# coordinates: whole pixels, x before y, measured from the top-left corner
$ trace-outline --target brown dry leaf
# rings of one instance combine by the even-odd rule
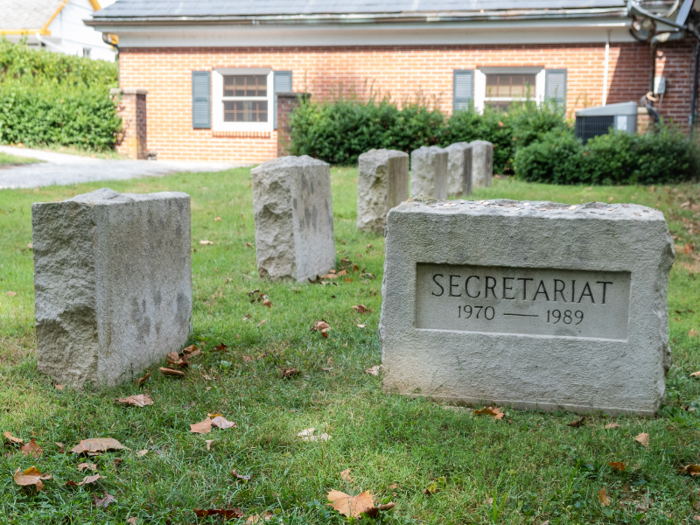
[[[506,416],[503,411],[503,407],[489,407],[487,408],[485,407],[479,410],[476,410],[472,413],[475,415],[485,415],[490,416],[495,418],[493,419],[499,420]]]
[[[693,337],[697,337],[699,334],[700,336],[699,332],[694,329],[691,329],[688,334],[688,336]]]
[[[262,321],[256,325],[256,327],[260,327],[266,324],[266,320],[264,320]]]
[[[238,479],[245,481],[249,481],[251,478],[251,476],[249,475],[242,475],[240,474],[235,470],[234,469],[231,473],[232,476]]]
[[[135,381],[136,385],[141,386],[150,378],[151,373],[149,370],[145,375],[137,380]]]
[[[116,502],[115,497],[105,491],[104,494],[104,498],[100,498],[95,495],[93,496],[95,505],[99,507],[106,508],[111,504]]]
[[[136,453],[137,457],[142,457],[149,453],[148,449],[143,449],[137,452]]]
[[[35,441],[32,437],[30,442],[22,446],[21,449],[22,454],[27,457],[32,456],[30,457],[36,458],[40,457],[43,451]]]
[[[695,247],[694,243],[686,243],[683,247],[683,251],[685,255],[692,255],[695,251]],[[684,203],[684,205],[690,204],[688,203]],[[683,205],[680,206],[683,207]]]
[[[265,306],[269,308],[272,308],[273,305],[272,302],[267,299],[264,299],[262,303],[264,307]]]
[[[214,221],[222,221],[221,217],[217,217],[219,216],[215,217]]]
[[[291,378],[299,375],[302,373],[297,369],[294,368],[284,369],[282,376],[283,380],[285,378]]]
[[[194,433],[203,434],[209,433],[212,428],[212,419],[208,418],[203,421],[199,423],[190,425],[191,429],[190,431]]]
[[[210,451],[211,449],[212,444],[216,441],[214,440],[205,440],[206,446],[207,451]]]
[[[690,376],[691,377],[700,377],[700,371],[696,371],[698,372],[691,373]]]
[[[12,291],[8,291],[7,294],[8,296],[13,297],[17,295],[16,292]]]
[[[358,324],[357,327],[363,329],[367,326],[364,324]]]
[[[244,517],[244,513],[243,513],[241,508],[234,508],[232,509],[194,509],[195,515],[200,518],[210,516],[218,515],[223,516],[226,520],[230,520]]]
[[[88,453],[99,453],[114,450],[119,450],[124,449],[129,450],[116,440],[111,438],[89,438],[91,439],[82,440],[70,451],[75,454]]]
[[[252,246],[253,245],[249,242],[246,242],[245,245],[247,248],[251,248]]]
[[[220,345],[214,347],[216,351],[226,351],[229,347],[222,342]]]
[[[97,465],[93,463],[81,463],[76,467],[81,471],[87,469],[89,469],[96,473],[97,469]]]
[[[640,433],[639,435],[635,437],[635,440],[641,444],[645,447],[648,447],[650,443],[649,434],[647,433]]]
[[[178,366],[179,368],[183,368],[189,366],[186,357],[182,357],[176,352],[172,352],[167,354],[166,358],[168,363],[172,365]]]
[[[310,331],[320,331],[322,332],[330,329],[331,327],[330,326],[325,320],[321,319],[322,320],[316,321],[314,325]]]
[[[190,356],[193,354],[199,355],[200,351],[200,349],[194,344],[187,347],[182,350],[182,353]]]
[[[351,307],[359,314],[370,313],[373,311],[365,306],[366,305],[359,304]]]
[[[48,480],[52,478],[50,474],[43,474],[33,466],[23,472],[18,468],[14,474],[14,482],[20,486],[27,486],[34,485],[39,492],[44,486],[42,480]]]
[[[381,369],[381,365],[377,365],[365,370],[365,373],[375,376],[378,376]]]
[[[153,404],[152,398],[147,394],[143,394],[139,395],[130,396],[125,398],[118,398],[117,402],[124,404],[139,407],[143,407]]]
[[[582,427],[585,424],[586,418],[585,416],[579,420],[575,420],[568,423],[566,425],[574,428],[578,428]]]
[[[77,483],[71,480],[66,483],[67,486],[81,486],[93,483],[99,480],[105,478],[99,474],[96,474],[92,476],[85,476],[82,481]]]
[[[138,521],[138,518],[136,517],[131,517],[126,520],[127,525],[137,525]]]
[[[601,505],[606,507],[610,505],[611,504],[611,500],[607,497],[606,492],[606,488],[604,487],[599,491],[598,496],[599,500],[601,504]]]
[[[186,375],[185,372],[178,370],[170,368],[160,367],[159,369],[162,374],[168,376],[179,377],[183,377]]]
[[[350,470],[352,469],[347,469],[343,471],[340,474],[342,480],[349,483],[353,482],[353,480],[351,476],[350,475]]]
[[[351,517],[359,518],[362,513],[374,508],[373,496],[367,491],[353,497],[345,493],[333,490],[328,493],[328,499],[331,503],[334,509],[346,517]]]
[[[322,279],[335,279],[339,276],[337,274],[333,273],[329,273],[329,274],[324,275],[323,274]]]
[[[207,240],[200,240],[200,245],[212,245],[215,244],[211,241]]]
[[[257,515],[257,514],[249,517],[246,521],[246,523],[256,524],[261,523],[264,521],[268,521],[272,519],[274,515],[271,512],[267,511],[261,516]]]
[[[617,462],[609,462],[608,465],[619,472],[624,472],[624,471],[626,467],[624,463],[619,461]]]
[[[619,428],[620,426],[619,424],[612,422],[614,423],[610,423],[604,426],[604,430],[605,429]]]
[[[252,362],[254,360],[253,357],[244,355],[242,358],[244,362]]]
[[[53,386],[55,387],[54,388],[59,391],[63,391],[65,385],[57,384]]]
[[[26,245],[28,249],[33,250],[33,244],[31,243],[29,243]]]
[[[13,436],[9,431],[5,431],[3,434],[4,436],[6,441],[10,444],[15,445],[22,444],[25,442],[21,439]]]
[[[56,442],[55,443],[59,448],[59,452],[60,454],[64,454],[65,452],[64,447],[66,446],[62,443]]]
[[[700,475],[700,465],[693,464],[689,464],[684,467],[679,468],[679,472],[683,472],[692,476],[696,476]]]
[[[221,429],[225,429],[234,428],[237,426],[236,423],[229,421],[225,418],[220,415],[212,418],[212,425]]]
[[[339,276],[344,276],[348,275],[348,271],[346,269],[342,269],[336,274]]]

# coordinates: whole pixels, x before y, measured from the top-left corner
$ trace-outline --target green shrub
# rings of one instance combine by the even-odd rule
[[[104,150],[113,148],[116,136],[121,128],[121,120],[116,113],[116,107],[109,94],[109,89],[117,84],[117,64],[31,49],[22,44],[13,44],[4,39],[0,39],[0,143],[23,143],[30,146],[44,144],[74,145],[92,149]]]

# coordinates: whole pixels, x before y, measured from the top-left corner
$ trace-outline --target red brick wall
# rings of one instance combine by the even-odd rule
[[[211,130],[193,130],[191,123],[191,71],[228,67],[269,67],[276,70],[293,70],[293,91],[310,93],[317,99],[330,96],[341,86],[367,94],[369,88],[391,95],[395,100],[412,99],[420,92],[446,113],[452,112],[453,69],[472,69],[485,66],[539,66],[568,69],[567,112],[571,117],[576,109],[602,104],[605,49],[604,43],[571,45],[414,46],[247,48],[120,48],[120,83],[122,88],[136,87],[148,89],[148,149],[157,151],[159,160],[203,160],[260,162],[277,156],[277,132],[271,133],[269,138],[249,137],[239,134],[215,137]],[[642,43],[611,44],[608,103],[637,100],[648,91],[651,62],[650,48]],[[662,113],[686,125],[689,108],[688,73],[690,46],[677,44],[660,48],[661,57],[656,69],[668,77],[667,94],[662,105]]]

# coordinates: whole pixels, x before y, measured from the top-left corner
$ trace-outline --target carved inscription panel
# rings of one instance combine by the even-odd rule
[[[498,333],[623,340],[628,338],[628,318],[630,287],[630,272],[601,272],[569,270],[418,264],[416,288],[416,327],[420,329]]]

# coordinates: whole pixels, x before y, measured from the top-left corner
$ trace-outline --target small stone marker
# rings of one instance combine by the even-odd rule
[[[470,143],[472,147],[472,188],[481,188],[492,186],[493,168],[493,147],[492,143],[485,141],[478,140]]]
[[[463,142],[455,143],[445,148],[448,153],[447,182],[447,190],[448,194],[457,195],[470,195],[472,192],[472,147],[469,143]]]
[[[300,281],[327,273],[335,264],[334,230],[331,198],[330,167],[327,163],[305,156],[300,157],[288,156],[265,162],[251,171],[256,237],[256,251],[259,276],[274,279],[290,278]]]
[[[439,200],[447,198],[447,171],[448,153],[443,149],[436,146],[426,147],[425,146],[411,152],[411,193],[414,197],[422,195],[426,198],[431,198]]]
[[[358,190],[357,213],[357,228],[362,231],[383,233],[385,227],[388,211],[409,198],[409,189],[408,154],[400,151],[381,149],[367,152],[359,156],[358,163]]]
[[[665,376],[670,362],[666,292],[669,271],[674,258],[673,243],[662,213],[639,205],[604,205],[593,203],[579,206],[504,201],[433,204],[406,202],[389,212],[386,233],[386,256],[380,332],[382,346],[384,387],[387,391],[424,396],[455,403],[512,405],[523,408],[554,410],[561,408],[579,412],[596,411],[653,415],[664,397]]]
[[[190,334],[192,309],[190,216],[190,196],[184,193],[121,194],[110,189],[101,189],[60,202],[32,204],[36,328],[38,343],[38,369],[52,377],[56,383],[81,387],[86,383],[102,386],[110,386],[136,378],[144,369],[174,351],[180,351]]]

